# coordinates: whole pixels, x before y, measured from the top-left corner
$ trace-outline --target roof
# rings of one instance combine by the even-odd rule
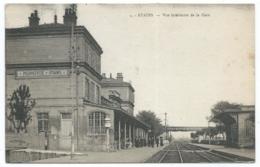
[[[151,128],[150,125],[149,125],[142,121],[138,119],[132,115],[131,115],[128,113],[123,111],[123,109],[116,109],[113,111],[115,111],[119,114],[126,116],[129,118],[130,118],[140,124],[144,126],[148,129]]]
[[[55,23],[51,23],[49,24],[43,24],[33,27],[28,27],[30,26],[25,27],[15,28],[6,28],[6,37],[8,38],[15,37],[34,36],[53,35],[62,35],[66,34],[66,35],[71,33],[71,26],[65,25],[66,24]],[[84,26],[75,26],[74,32],[76,33],[74,34],[83,34],[90,42],[95,48],[98,52],[100,54],[104,53],[103,52],[101,47],[89,32]]]
[[[240,106],[239,108],[233,109],[229,108],[231,109],[225,109],[218,113],[208,121],[213,121],[220,120],[226,122],[233,122],[232,119],[229,114],[237,114],[246,113],[250,113],[255,111],[255,107],[252,105],[248,106]]]
[[[240,113],[251,112],[255,111],[255,107],[253,106],[240,106],[239,108],[235,109],[224,109],[222,113]]]
[[[129,87],[133,92],[135,91],[132,85],[130,84],[132,83],[127,82],[112,78],[103,78],[101,82],[103,88],[104,87]]]

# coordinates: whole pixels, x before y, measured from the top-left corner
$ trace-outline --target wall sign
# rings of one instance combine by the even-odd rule
[[[20,70],[16,71],[16,77],[19,78],[33,78],[50,77],[65,77],[69,76],[69,70],[67,69],[51,69],[49,70]]]

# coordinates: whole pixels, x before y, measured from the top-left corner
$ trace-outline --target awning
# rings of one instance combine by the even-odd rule
[[[113,110],[116,112],[114,113],[120,116],[124,117],[129,120],[133,122],[133,123],[138,125],[147,130],[151,128],[149,125],[139,120],[135,117],[121,110],[117,109]]]

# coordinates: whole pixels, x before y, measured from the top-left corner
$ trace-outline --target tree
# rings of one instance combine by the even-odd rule
[[[208,127],[209,135],[210,139],[213,139],[218,133],[218,129],[215,127]]]
[[[164,132],[164,128],[161,123],[161,120],[160,119],[156,117],[155,113],[151,111],[140,111],[136,116],[136,118],[140,120],[141,121],[142,121],[147,124],[150,125],[151,129],[152,132],[151,132],[154,136],[158,136]]]
[[[217,103],[216,103],[211,110],[212,116],[213,116],[221,112],[223,112],[223,110],[228,109],[237,109],[242,105],[240,104],[234,103],[230,103],[226,101],[221,101]]]
[[[204,136],[203,137],[204,140],[205,138],[206,131],[205,128],[200,130],[199,130],[194,133],[194,137],[197,138],[200,136]]]
[[[196,134],[198,136],[203,136],[205,132],[204,132],[203,128],[202,130],[196,131],[195,135]]]
[[[197,132],[193,133],[193,131],[190,135],[190,136],[192,139],[196,139],[198,137],[198,133]]]
[[[216,127],[215,128],[208,131],[207,135],[211,138],[218,134],[221,134],[224,139],[226,129],[225,128],[224,124],[219,120],[217,119],[212,119],[218,114],[222,112],[227,109],[239,109],[241,106],[241,104],[233,103],[231,103],[227,101],[220,101],[213,105],[213,106],[211,110],[211,116],[206,118],[210,121],[211,120],[216,123]]]
[[[14,90],[9,101],[8,105],[10,109],[10,111],[9,116],[7,113],[7,118],[12,124],[17,133],[19,133],[22,131],[27,132],[27,126],[32,118],[30,111],[32,110],[36,103],[34,99],[31,99],[31,95],[29,89],[29,87],[25,85],[20,85],[18,89]]]

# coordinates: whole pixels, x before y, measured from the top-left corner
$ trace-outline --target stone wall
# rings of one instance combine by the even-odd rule
[[[65,36],[49,36],[27,37],[11,38],[6,40],[6,51],[7,55],[6,58],[6,63],[9,64],[14,64],[37,63],[45,63],[64,62],[69,61],[69,56],[70,40],[69,35]]]
[[[250,113],[243,113],[239,114],[239,120],[238,124],[239,128],[239,139],[238,146],[241,147],[250,147],[254,146],[255,138],[254,127],[253,122],[247,119],[249,119]]]
[[[61,107],[63,106],[58,107],[52,106],[54,107],[41,106],[43,107],[35,107],[32,113],[32,120],[28,126],[28,134],[26,134],[27,138],[21,137],[21,140],[26,140],[27,142],[26,147],[40,149],[44,149],[44,133],[38,133],[38,126],[37,113],[42,112],[47,112],[49,115],[48,131],[49,147],[48,149],[53,150],[70,150],[71,136],[64,137],[66,136],[61,136],[61,113],[65,112],[71,112],[71,106],[65,107]],[[79,107],[79,116],[77,120],[75,114],[75,123],[78,121],[79,123],[79,146],[80,150],[91,151],[106,151],[106,134],[96,135],[89,134],[89,130],[88,128],[89,122],[88,117],[89,119],[89,114],[96,111],[103,112],[110,117],[112,126],[110,129],[110,141],[112,147],[114,140],[114,114],[113,110],[105,108],[99,107],[96,105],[92,106],[90,105],[86,105]],[[75,126],[74,132],[75,138],[75,147],[76,145],[77,127],[76,123]],[[16,136],[12,138],[17,138]],[[11,124],[8,125],[11,126]],[[38,138],[41,137],[41,139]]]
[[[40,149],[44,149],[44,144],[45,138],[44,134],[38,134],[38,135],[27,133],[22,134],[12,133],[6,133],[6,147],[15,148],[29,148]]]
[[[6,43],[6,54],[7,52],[6,61],[7,64],[17,64],[40,63],[47,63],[66,62],[70,62],[69,48],[70,50],[70,34],[66,35],[55,35],[27,37],[17,37],[7,38]],[[78,55],[80,60],[88,63],[93,69],[99,73],[101,72],[101,58],[97,51],[94,48],[91,43],[86,40],[83,35],[78,35],[77,38],[76,43],[78,50]]]

